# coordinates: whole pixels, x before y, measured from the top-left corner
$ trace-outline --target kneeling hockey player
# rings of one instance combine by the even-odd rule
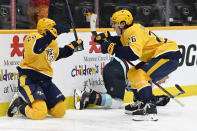
[[[46,18],[41,18],[37,24],[37,28],[38,32],[31,33],[25,38],[24,45],[24,57],[21,63],[17,68],[19,73],[19,78],[18,83],[19,91],[22,96],[14,96],[12,101],[8,109],[7,114],[9,117],[13,117],[14,114],[18,112],[31,119],[37,120],[41,120],[45,118],[48,114],[54,117],[60,118],[64,116],[66,112],[66,108],[64,103],[65,97],[52,81],[53,74],[53,70],[51,64],[51,62],[59,60],[59,59],[68,57],[72,55],[77,47],[82,45],[84,41],[80,40],[74,41],[67,45],[62,48],[58,48],[58,43],[56,39],[58,35],[62,33],[66,33],[70,32],[70,28],[66,23],[56,24],[53,20]]]

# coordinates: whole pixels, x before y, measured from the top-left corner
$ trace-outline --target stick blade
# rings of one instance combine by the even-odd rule
[[[185,92],[181,87],[180,85],[176,84],[175,85],[175,86],[183,95]]]

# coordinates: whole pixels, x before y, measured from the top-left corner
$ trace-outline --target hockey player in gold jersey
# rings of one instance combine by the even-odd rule
[[[81,40],[74,41],[68,44],[61,48],[58,47],[58,43],[56,39],[58,35],[62,33],[66,33],[70,32],[70,28],[67,24],[63,23],[56,24],[55,21],[48,18],[41,18],[37,24],[37,28],[38,32],[31,33],[25,38],[24,45],[24,57],[21,63],[17,68],[19,73],[19,79],[18,81],[19,91],[22,96],[15,96],[12,101],[8,109],[7,116],[12,117],[15,113],[19,112],[25,116],[31,119],[37,120],[41,120],[45,118],[48,114],[54,117],[60,118],[64,116],[66,112],[66,108],[64,103],[65,97],[52,81],[53,74],[53,70],[50,62],[58,61],[57,60],[71,56],[74,52],[74,51],[78,46],[83,44],[83,41]]]
[[[131,67],[127,73],[127,77],[130,82],[132,88],[137,89],[137,93],[138,99],[134,104],[129,105],[125,107],[125,110],[131,112],[133,116],[133,120],[157,120],[156,116],[157,112],[156,106],[152,92],[151,81],[157,82],[161,80],[177,69],[179,64],[179,60],[182,56],[176,42],[158,36],[154,33],[141,25],[133,22],[133,17],[131,13],[127,10],[119,10],[112,15],[112,26],[118,35],[115,40],[114,37],[110,37],[110,33],[103,33],[96,36],[95,41],[101,43],[101,50],[103,54],[107,53],[112,55],[115,54],[115,56],[121,59],[128,61],[133,61],[140,60],[141,62],[135,66]]]

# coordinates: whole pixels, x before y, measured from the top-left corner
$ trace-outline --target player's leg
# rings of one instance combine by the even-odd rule
[[[125,89],[127,85],[125,81],[125,77],[123,68],[120,63],[115,59],[106,64],[106,65],[103,70],[103,78],[106,90],[107,90],[107,93],[103,93],[97,92],[88,88],[85,90],[81,92],[80,105],[77,107],[80,109],[85,108],[89,105],[87,104],[94,104],[96,105],[108,107],[115,108],[121,107],[122,103],[124,97]]]
[[[132,67],[128,72],[128,78],[131,84],[132,88],[133,88],[137,89],[138,93],[137,91],[138,96],[138,100],[129,106],[129,105],[125,107],[125,110],[129,112],[129,110],[131,114],[132,113],[137,110],[143,107],[144,107],[144,103],[145,103],[150,100],[153,100],[154,98],[153,93],[152,95],[152,91],[151,84],[148,82],[152,79],[141,69],[137,69],[134,67]],[[143,91],[144,93],[144,89],[147,92],[145,96],[144,97]]]
[[[177,69],[179,64],[179,60],[173,59],[175,60],[165,59],[154,59],[148,62],[148,64],[141,67],[146,73],[147,71],[147,74],[151,77],[152,81],[157,82],[165,81],[165,79],[167,79],[169,74],[176,70]],[[167,96],[165,95],[161,95],[159,96],[155,96],[155,101],[158,107],[159,106],[163,106],[167,104],[170,100],[171,99]]]
[[[134,94],[134,98],[133,100],[134,102],[125,106],[125,113],[128,114],[132,114],[134,110],[135,111],[136,110],[143,105],[141,100],[139,96],[138,97],[138,93],[137,89],[131,88],[130,90],[129,88],[129,92],[131,89]],[[157,106],[165,106],[170,100],[170,98],[166,95],[156,95],[155,97],[154,95],[155,101]],[[145,65],[143,64],[147,64],[145,62],[141,62],[135,66],[135,69],[139,69]],[[166,80],[168,77],[165,76],[164,78],[165,78],[162,82]]]
[[[139,104],[138,102],[137,105],[135,109],[131,110],[132,111],[133,119],[136,120],[143,119],[141,118],[135,118],[137,115],[137,117],[146,116],[144,115],[149,116],[151,115],[150,119],[152,120],[156,120],[158,119],[154,116],[157,114],[156,104],[154,102],[154,97],[152,93],[152,88],[150,83],[148,82],[152,79],[146,74],[146,72],[141,69],[137,69],[137,71],[135,67],[132,67],[128,72],[128,79],[130,80],[131,84],[132,87],[137,89],[138,91],[138,95],[141,100]]]
[[[169,75],[169,74],[177,69],[179,64],[179,61],[175,59],[176,60],[164,59],[152,59],[152,60],[148,62],[149,63],[143,65],[141,68],[143,70],[152,78],[152,81],[157,82]]]
[[[112,97],[112,105],[109,107],[114,108],[118,108],[122,107],[125,91],[125,90],[128,85],[127,80],[126,81],[127,76],[126,76],[128,69],[128,64],[118,58],[114,57],[115,58],[111,61],[104,67],[103,72],[103,78],[105,86],[106,89],[108,94]]]
[[[80,97],[80,100],[77,102],[75,102],[75,108],[78,109],[83,109],[88,107],[88,104],[92,104],[100,106],[109,107],[112,105],[112,99],[110,95],[106,93],[101,93],[93,90],[87,87],[82,91],[75,90],[75,99],[77,99],[77,97]]]
[[[52,116],[58,118],[63,117],[66,113],[66,106],[64,100],[65,100],[65,96],[63,94],[56,86],[53,82],[50,81],[42,84],[43,90],[45,93],[45,94],[47,101],[48,113]]]
[[[40,120],[44,119],[47,115],[48,111],[47,110],[47,106],[45,101],[46,99],[43,91],[39,84],[40,83],[33,83],[29,77],[28,79],[26,75],[20,75],[19,82],[19,91],[23,97],[19,96],[17,98],[13,98],[15,99],[11,104],[8,109],[8,116],[12,117],[13,115],[19,111],[22,114],[27,117],[31,119]],[[24,97],[24,101],[23,99]]]
[[[130,74],[130,75],[132,74],[136,76],[138,76],[138,78],[132,77],[134,78],[129,77],[131,82],[133,86],[134,87],[138,89],[138,93],[140,98],[144,104],[144,107],[137,110],[138,111],[133,112],[133,115],[137,115],[135,116],[142,115],[157,114],[156,105],[153,94],[152,93],[152,88],[149,82],[148,82],[151,78],[152,80],[152,81],[156,82],[163,78],[169,74],[173,71],[177,69],[178,65],[178,61],[174,60],[162,59],[154,59],[147,63],[145,64],[139,69]],[[149,119],[154,120],[154,116]]]
[[[115,58],[107,64],[105,66],[103,70],[103,78],[104,84],[108,94],[110,94],[112,98],[116,98],[121,99],[123,100],[125,91],[126,86],[127,88],[126,77],[126,72],[128,71],[124,71],[127,69],[124,69],[124,64],[121,64],[119,59],[119,61],[118,62]]]

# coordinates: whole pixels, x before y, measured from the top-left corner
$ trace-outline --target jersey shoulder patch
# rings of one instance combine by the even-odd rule
[[[26,37],[25,41],[28,43],[32,41],[34,41],[42,37],[43,36],[38,33],[31,33]]]

